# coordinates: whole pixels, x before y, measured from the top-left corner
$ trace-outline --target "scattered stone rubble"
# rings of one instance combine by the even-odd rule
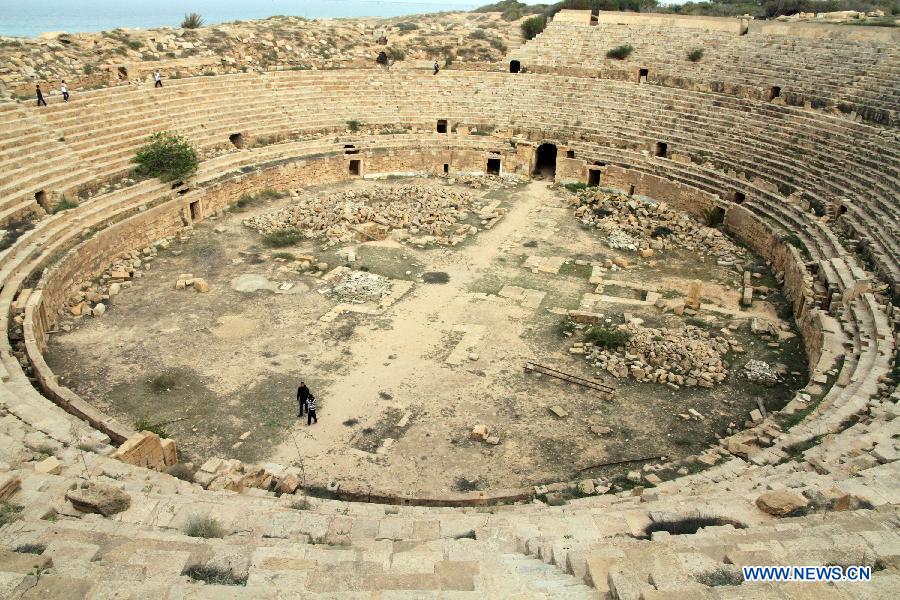
[[[375,300],[379,300],[392,294],[392,283],[388,278],[372,273],[360,271],[344,270],[334,280],[331,287],[321,289],[319,293],[325,293],[345,302],[360,304]]]
[[[677,389],[682,386],[711,388],[726,379],[727,370],[722,358],[731,348],[732,343],[728,338],[711,336],[708,332],[700,328],[688,325],[680,329],[660,329],[644,327],[633,320],[623,327],[631,336],[622,349],[602,349],[587,343],[576,344],[574,348],[580,348],[588,361],[620,379],[630,377],[643,382],[656,382]]]
[[[744,375],[749,381],[767,386],[775,385],[780,379],[778,373],[768,363],[759,360],[751,359],[744,365]]]
[[[322,198],[311,196],[299,196],[295,203],[272,212],[246,219],[243,224],[265,234],[289,228],[298,228],[307,238],[324,240],[326,247],[360,240],[383,239],[389,235],[398,240],[420,245],[454,245],[478,231],[478,227],[466,222],[478,218],[484,228],[490,228],[506,212],[496,202],[490,203],[468,192],[442,187],[409,184],[398,186],[375,186],[360,191],[348,190],[332,194]]]
[[[592,189],[578,191],[575,214],[582,222],[606,234],[608,246],[613,249],[633,251],[662,251],[676,248],[699,252],[716,258],[719,266],[731,266],[740,261],[746,256],[746,251],[735,244],[719,230],[702,225],[682,211],[671,208],[665,203]]]
[[[185,227],[177,237],[163,238],[140,250],[124,253],[116,257],[96,280],[80,282],[76,291],[59,311],[60,316],[68,315],[77,319],[86,316],[98,317],[104,314],[109,307],[110,299],[132,286],[133,280],[143,277],[144,272],[149,271],[160,250],[169,249],[175,239],[185,243],[193,233],[192,227]],[[197,292],[209,291],[209,286],[203,279],[182,275],[176,283],[176,289],[183,289],[187,285],[192,285]],[[60,327],[65,331],[71,330],[71,324],[62,323]]]

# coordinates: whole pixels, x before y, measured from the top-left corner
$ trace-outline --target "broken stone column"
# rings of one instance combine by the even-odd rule
[[[167,438],[161,439],[157,434],[147,431],[143,431],[136,434],[124,442],[112,457],[127,463],[160,471],[165,471],[170,466],[177,462],[177,454],[175,441]]]
[[[741,300],[741,305],[747,307],[752,305],[753,288],[752,281],[752,273],[749,271],[743,271],[743,286]]]

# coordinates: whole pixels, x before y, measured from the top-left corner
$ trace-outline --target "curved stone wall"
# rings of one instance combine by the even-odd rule
[[[113,539],[171,551],[173,542],[209,559],[227,555],[238,538],[247,546],[247,593],[266,594],[275,561],[309,560],[297,589],[336,593],[357,589],[460,591],[460,587],[489,596],[537,596],[527,574],[502,561],[509,552],[533,568],[545,561],[564,584],[553,593],[645,597],[672,592],[710,594],[698,581],[697,554],[680,540],[711,539],[723,547],[702,560],[704,570],[756,560],[766,563],[807,557],[788,532],[797,530],[815,546],[809,565],[847,559],[840,553],[858,543],[887,563],[882,591],[899,581],[888,523],[897,505],[896,406],[894,308],[888,297],[898,286],[897,201],[900,152],[896,131],[821,112],[726,95],[563,75],[445,72],[440,75],[359,71],[247,74],[174,81],[160,93],[146,87],[89,92],[39,114],[20,104],[0,105],[0,132],[30,153],[0,155],[0,215],[8,225],[36,216],[0,253],[0,318],[9,334],[0,347],[0,397],[4,496],[30,503],[19,526],[0,529],[3,542],[41,544],[66,538],[109,551]],[[558,180],[587,181],[590,170],[599,171],[602,184],[657,197],[696,213],[716,206],[725,209],[725,227],[780,271],[811,362],[812,381],[783,411],[796,417],[784,431],[772,415],[677,468],[680,477],[619,495],[592,495],[584,482],[565,484],[588,496],[563,507],[519,505],[476,514],[454,509],[369,507],[323,502],[306,515],[264,490],[214,491],[108,459],[111,445],[132,432],[98,414],[57,383],[40,356],[63,299],[74,282],[97,273],[118,253],[143,246],[192,223],[192,201],[201,219],[223,209],[243,193],[268,187],[293,187],[346,179],[349,156],[362,161],[360,176],[400,173],[481,172],[489,157],[500,157],[503,172],[529,174],[535,148],[545,141],[559,146]],[[179,130],[200,148],[204,159],[196,177],[176,188],[155,181],[125,182],[130,157],[147,133],[163,127]],[[126,489],[135,505],[116,520],[81,521],[62,496],[89,479]],[[819,506],[867,509],[823,519],[815,514],[778,526],[762,495],[771,491],[816,498]],[[646,526],[663,518],[700,512],[739,520],[750,528],[711,527],[695,536],[646,536]],[[196,551],[184,525],[200,508],[228,523],[228,540]],[[432,505],[478,504],[492,501],[483,493],[465,497],[391,498],[356,490],[342,490],[347,499]],[[764,542],[784,541],[787,554],[747,557],[747,535]],[[499,492],[496,501],[547,498],[556,488]],[[80,567],[91,582],[121,582],[121,578],[86,560]],[[425,544],[442,558],[401,556],[406,539]],[[18,452],[40,444],[57,447],[52,465]],[[80,194],[79,207],[46,216],[56,200]],[[163,563],[158,569],[175,583],[188,565]],[[363,583],[353,577],[361,562],[379,565]],[[410,581],[397,574],[412,563],[428,565]],[[74,418],[31,387],[34,378]],[[230,145],[229,135],[239,132],[249,143],[242,149]],[[349,546],[321,557],[321,543]],[[68,566],[71,555],[59,549],[54,560]],[[436,133],[437,120],[447,120],[447,134]],[[152,585],[141,570],[138,586]],[[78,447],[93,444],[89,459]],[[856,252],[872,261],[868,272]]]

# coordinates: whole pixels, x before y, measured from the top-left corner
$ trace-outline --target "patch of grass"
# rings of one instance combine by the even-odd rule
[[[650,524],[645,528],[644,533],[648,537],[655,532],[665,531],[672,535],[693,535],[703,527],[731,525],[737,529],[747,528],[745,524],[735,520],[721,517],[716,517],[699,514],[698,515],[666,520],[656,521]]]
[[[405,51],[403,49],[395,47],[387,47],[385,51],[390,60],[395,62],[404,60],[406,55]]]
[[[576,182],[574,183],[568,183],[563,185],[564,188],[573,193],[576,193],[582,190],[584,190],[590,187],[596,187],[582,182]]]
[[[591,265],[580,265],[573,262],[565,263],[559,268],[559,274],[568,276],[572,276],[586,280],[590,278],[592,271]]]
[[[0,504],[0,527],[2,527],[17,520],[24,507],[12,503],[8,501],[2,501]]]
[[[290,505],[290,508],[297,510],[306,510],[311,509],[312,505],[308,498],[304,497],[295,499]]]
[[[488,37],[486,32],[482,29],[479,28],[474,30],[470,33],[468,37],[473,40],[486,40]]]
[[[143,43],[137,40],[133,40],[129,39],[130,40],[125,41],[126,46],[132,50],[136,50],[140,49],[143,45]]]
[[[624,60],[633,52],[634,48],[630,45],[621,45],[611,49],[606,53],[606,57],[611,59],[620,60]]]
[[[187,536],[207,539],[214,538],[223,538],[225,533],[224,529],[218,521],[214,518],[207,516],[202,517],[198,516],[194,516],[189,519],[185,527],[185,533]]]
[[[704,53],[704,49],[697,48],[689,51],[687,55],[687,59],[691,62],[699,62],[702,58]]]
[[[83,68],[83,73],[86,75],[90,75],[94,72],[95,68],[92,64],[86,64]]]
[[[295,255],[289,252],[280,251],[272,254],[272,257],[275,258],[287,260],[295,260]]]
[[[208,584],[217,585],[244,586],[247,581],[247,577],[236,578],[230,569],[207,565],[194,564],[186,568],[182,573],[195,581],[202,581]]]
[[[54,455],[54,448],[47,445],[40,445],[33,449],[40,454],[48,457]]]
[[[431,284],[446,284],[449,280],[449,274],[445,272],[427,272],[422,275],[423,282]]]
[[[14,551],[18,553],[30,554],[39,555],[45,551],[46,547],[44,544],[22,544],[15,547]]]
[[[357,120],[347,120],[347,129],[352,132],[358,132],[363,124]]]
[[[81,442],[76,445],[77,449],[84,452],[93,452],[95,448],[94,444],[89,443],[85,442]]]
[[[567,337],[567,333],[569,335],[573,334],[576,330],[576,326],[574,322],[567,318],[563,318],[557,325],[556,328],[559,335]]]
[[[697,576],[698,582],[709,587],[730,586],[736,586],[741,585],[744,581],[743,575],[740,569],[732,565],[727,565]]]
[[[598,326],[593,326],[585,332],[584,341],[591,343],[595,346],[603,348],[614,348],[622,346],[626,344],[632,335],[627,330],[615,329]]]
[[[285,247],[295,245],[303,240],[303,234],[301,230],[296,228],[286,228],[263,235],[262,244],[268,247]]]
[[[140,418],[135,422],[134,426],[137,431],[148,431],[156,434],[162,438],[169,438],[167,431],[163,428],[162,424],[156,423],[152,423],[148,420],[144,418]]]
[[[158,392],[169,391],[175,388],[178,382],[177,378],[172,373],[161,373],[150,380],[151,386]]]
[[[350,418],[346,420],[341,423],[345,426],[350,427],[357,425],[359,422],[359,420],[355,418]]]
[[[419,26],[412,22],[401,22],[395,25],[395,26],[399,31],[404,32],[418,30]]]
[[[55,205],[52,210],[53,214],[63,211],[73,209],[78,207],[78,203],[74,201],[68,199],[64,197],[59,201]]]

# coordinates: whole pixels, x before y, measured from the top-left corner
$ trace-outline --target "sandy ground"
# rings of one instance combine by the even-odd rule
[[[682,456],[706,447],[731,422],[742,423],[759,396],[775,402],[803,384],[804,371],[796,339],[775,350],[747,333],[744,356],[727,358],[739,366],[752,357],[786,364],[798,374],[776,391],[759,389],[734,376],[713,390],[672,390],[664,386],[620,381],[613,401],[605,401],[581,388],[522,372],[525,360],[534,360],[593,379],[610,380],[568,352],[569,342],[558,333],[558,309],[577,307],[581,295],[594,291],[583,269],[566,268],[560,273],[533,273],[522,266],[527,254],[601,260],[617,255],[573,219],[565,192],[536,181],[518,188],[489,192],[510,210],[494,228],[455,248],[414,249],[388,241],[360,244],[353,267],[413,281],[412,289],[380,315],[344,314],[329,323],[319,321],[337,302],[318,292],[323,282],[291,270],[259,245],[259,235],[239,224],[244,217],[288,203],[279,199],[201,226],[180,256],[161,256],[146,275],[116,299],[104,317],[80,322],[73,332],[54,335],[48,360],[69,386],[122,420],[161,423],[178,442],[185,460],[200,461],[212,455],[285,463],[302,463],[310,480],[403,493],[511,487],[574,477],[580,468],[606,461],[655,455]],[[650,281],[674,294],[683,293],[691,279],[705,274],[704,296],[737,310],[736,275],[674,252],[651,267],[630,254],[639,267],[619,274],[624,281]],[[295,388],[302,377],[320,400],[319,423],[310,427],[296,418]],[[232,279],[249,273],[295,284],[288,293],[240,292],[231,286]],[[683,318],[628,304],[602,307],[612,317],[628,311],[654,325],[681,326]],[[173,290],[176,275],[185,272],[205,277],[213,288],[209,294]],[[497,296],[504,284],[546,292],[539,306]],[[474,425],[484,424],[501,439],[498,446],[468,439]],[[289,252],[318,251],[318,258],[339,265],[336,255],[307,242]],[[426,271],[447,273],[447,283],[425,284],[415,278]],[[702,425],[676,417],[691,407],[708,416]],[[775,315],[777,298],[754,303],[756,313]],[[169,391],[151,383],[163,372],[177,381]],[[602,438],[588,431],[591,425],[607,426],[613,431]],[[549,406],[562,405],[570,415],[561,420],[549,412]],[[709,324],[720,328],[729,322],[721,318]]]

